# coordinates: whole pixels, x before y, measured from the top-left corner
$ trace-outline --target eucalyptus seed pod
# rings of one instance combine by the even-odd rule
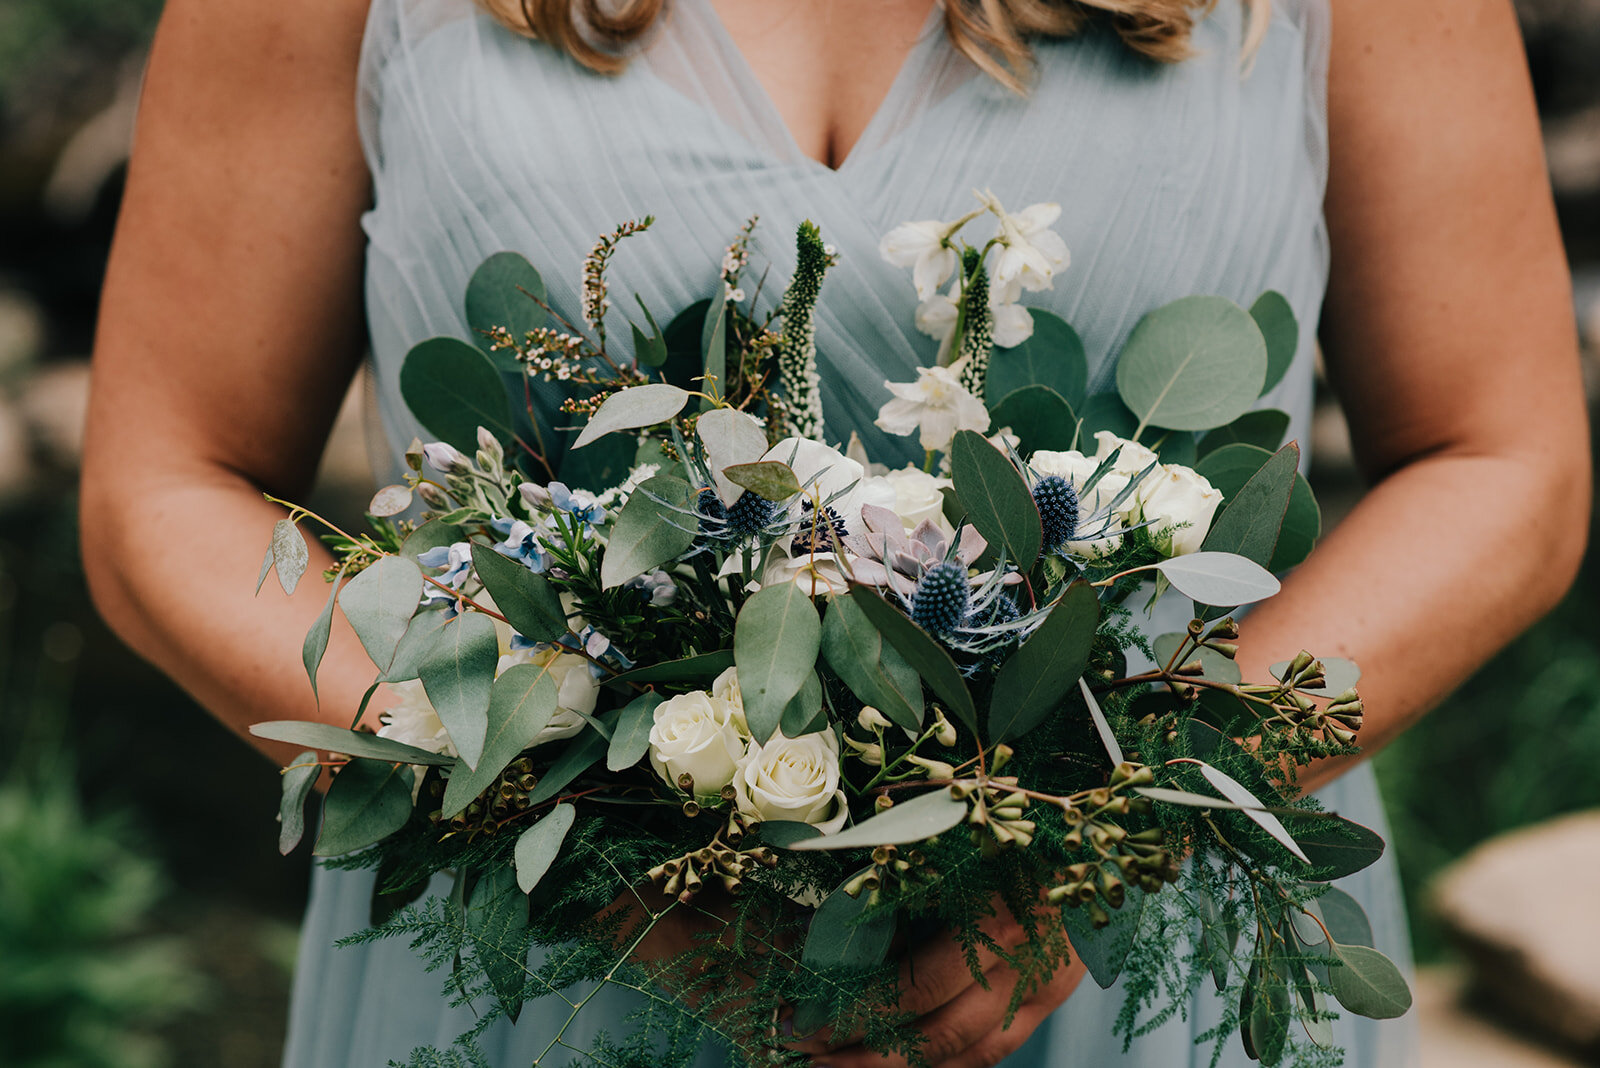
[[[1097,900],[1090,899],[1086,904],[1092,926],[1096,929],[1102,929],[1110,924],[1111,918],[1109,914],[1100,904]]]
[[[1081,830],[1075,829],[1062,836],[1061,843],[1062,847],[1069,851],[1075,851],[1081,848],[1083,843],[1083,836]]]
[[[1342,713],[1328,717],[1331,720],[1338,723],[1351,731],[1358,731],[1364,722],[1362,714],[1344,714]]]
[[[731,802],[735,800],[737,795],[735,787],[730,783],[722,787],[719,793],[721,800],[725,802]]]
[[[1180,676],[1202,676],[1204,673],[1204,664],[1198,659],[1194,659],[1178,667],[1174,673]]]
[[[872,853],[872,859],[874,864],[881,867],[889,864],[896,854],[896,850],[894,846],[885,844],[876,846]]]
[[[1072,887],[1068,885],[1061,885],[1050,888],[1046,893],[1046,901],[1053,906],[1060,906],[1072,896]]]
[[[1093,808],[1097,809],[1102,808],[1109,804],[1112,796],[1108,789],[1101,787],[1090,791],[1088,797],[1088,805]]]
[[[1231,615],[1217,622],[1208,633],[1208,639],[1220,639],[1226,641],[1234,641],[1239,638],[1240,632],[1237,622]]]
[[[1187,633],[1192,638],[1198,638],[1204,629],[1204,621],[1197,618],[1192,618],[1186,626]]]
[[[991,775],[998,772],[1010,761],[1014,754],[1014,750],[1008,745],[1002,743],[993,749],[993,758],[990,770]]]
[[[1297,679],[1302,674],[1315,662],[1315,658],[1308,651],[1302,650],[1287,665],[1284,676],[1284,681],[1291,681]]]
[[[1084,882],[1088,877],[1091,865],[1085,862],[1079,862],[1068,866],[1064,869],[1064,873],[1072,884],[1078,884]]]
[[[535,789],[539,781],[538,777],[530,773],[523,773],[517,779],[517,784],[520,789],[526,792],[530,792]]]
[[[874,808],[876,812],[881,813],[886,811],[892,807],[895,803],[892,797],[886,794],[880,794],[874,800]]]
[[[694,819],[700,814],[701,808],[697,801],[692,798],[685,800],[682,805],[682,812],[685,818]]]
[[[1125,900],[1126,890],[1121,880],[1117,878],[1112,869],[1108,868],[1102,868],[1099,890],[1107,902],[1114,908],[1120,909]]]
[[[682,772],[677,779],[677,784],[680,789],[691,796],[694,794],[694,781],[691,774],[687,772]]]
[[[1236,659],[1239,648],[1237,644],[1229,642],[1211,641],[1207,641],[1206,647],[1221,654],[1230,660]]]
[[[1361,699],[1357,690],[1353,687],[1345,690],[1331,699],[1329,704],[1329,708],[1348,705],[1358,705]]]
[[[731,896],[738,896],[741,892],[742,884],[740,879],[736,877],[727,875],[721,875],[719,880],[724,891]]]
[[[1355,733],[1330,723],[1326,728],[1326,733],[1342,744],[1347,746],[1353,744],[1356,738]]]

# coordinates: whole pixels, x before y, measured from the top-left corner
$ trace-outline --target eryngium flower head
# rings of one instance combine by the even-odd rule
[[[1079,497],[1072,483],[1060,475],[1045,475],[1033,487],[1033,498],[1042,522],[1044,548],[1052,551],[1075,537],[1079,519]]]
[[[925,630],[936,635],[947,634],[964,624],[970,606],[971,592],[966,569],[958,563],[942,562],[929,567],[918,581],[911,603],[911,619]]]
[[[735,533],[742,536],[752,536],[765,529],[772,520],[777,506],[771,501],[753,492],[745,490],[727,511],[727,527]]]
[[[832,506],[824,505],[822,522],[818,524],[815,512],[815,506],[807,499],[803,504],[802,516],[798,529],[791,542],[790,551],[793,556],[833,551],[836,543],[842,543],[848,533],[844,519]]]

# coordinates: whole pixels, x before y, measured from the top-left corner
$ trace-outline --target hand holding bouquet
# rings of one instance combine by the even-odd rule
[[[1381,839],[1295,795],[1294,770],[1319,757],[1352,753],[1362,710],[1354,664],[1302,654],[1259,681],[1240,677],[1234,608],[1266,598],[1313,544],[1319,520],[1282,412],[1251,410],[1293,359],[1298,329],[1284,299],[1269,292],[1249,312],[1219,297],[1190,297],[1149,313],[1118,356],[1115,393],[1087,396],[1084,348],[1066,322],[1018,302],[1067,266],[1050,204],[1013,214],[986,193],[964,219],[906,224],[884,238],[884,256],[913,270],[919,327],[940,342],[935,362],[889,390],[877,427],[919,442],[923,464],[890,469],[859,444],[826,439],[812,319],[833,254],[810,223],[799,228],[794,280],[765,314],[742,284],[755,220],[729,246],[713,296],[660,327],[646,308],[623,358],[608,335],[608,265],[620,241],[648,229],[648,218],[602,237],[585,265],[581,328],[555,316],[536,269],[509,252],[490,258],[473,278],[465,304],[480,344],[433,338],[409,354],[400,383],[415,416],[438,440],[411,448],[407,482],[378,492],[369,533],[331,532],[330,597],[304,648],[313,683],[337,605],[374,661],[377,734],[294,721],[257,725],[255,734],[311,747],[284,772],[283,847],[301,839],[304,798],[335,754],[316,854],[379,871],[372,937],[408,935],[460,1000],[493,999],[482,1023],[588,980],[638,991],[637,1017],[590,1052],[613,1064],[680,1063],[715,1036],[750,1063],[801,1062],[784,1036],[831,1028],[916,1060],[920,1037],[900,1010],[894,939],[945,928],[969,953],[997,949],[1021,976],[1015,1001],[1076,955],[1103,986],[1128,970],[1128,1034],[1204,981],[1229,991],[1226,1025],[1265,1064],[1333,1043],[1333,1007],[1382,1018],[1410,1005],[1403,978],[1374,948],[1358,905],[1326,882],[1376,860]],[[316,516],[291,504],[264,563],[292,590],[308,559],[297,525]],[[663,958],[635,952],[660,925],[689,914],[711,929]],[[1148,605],[1165,596],[1194,602],[1186,630],[1152,637],[1140,628]],[[1027,935],[1015,951],[993,945],[981,928],[999,903]],[[449,898],[420,897],[437,872],[454,878]],[[981,217],[995,235],[976,247],[961,237]]]

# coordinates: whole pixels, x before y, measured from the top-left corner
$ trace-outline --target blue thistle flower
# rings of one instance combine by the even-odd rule
[[[832,551],[836,541],[842,542],[848,532],[843,518],[830,505],[824,505],[822,525],[820,529],[815,516],[815,507],[809,499],[803,502],[803,513],[797,532],[791,542],[791,553],[796,556],[817,552]]]
[[[1059,475],[1047,475],[1036,482],[1033,489],[1033,498],[1042,522],[1044,547],[1052,550],[1073,539],[1076,533],[1080,512],[1080,504],[1077,491],[1071,482]]]
[[[699,518],[699,533],[703,536],[714,537],[725,532],[728,519],[728,510],[714,490],[708,487],[700,490],[696,503],[695,510]]]
[[[912,598],[911,619],[929,633],[937,635],[949,634],[965,622],[970,604],[971,592],[966,569],[957,563],[943,562],[929,567],[919,580]]]
[[[775,503],[747,490],[742,493],[727,512],[727,528],[736,534],[743,536],[751,536],[760,532],[771,522],[776,507]]]

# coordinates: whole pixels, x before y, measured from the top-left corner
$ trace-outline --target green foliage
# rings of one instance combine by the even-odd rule
[[[956,493],[972,525],[984,536],[992,550],[1004,550],[1006,559],[1024,573],[1031,569],[1040,552],[1043,536],[1040,518],[1027,484],[1008,458],[976,432],[963,430],[957,433],[951,447],[952,477]]]
[[[991,408],[991,428],[1009,427],[1019,440],[1018,451],[1023,457],[1040,450],[1065,451],[1073,447],[1077,431],[1077,418],[1068,402],[1056,391],[1047,386],[1033,385],[1014,390]]]
[[[496,365],[476,347],[453,338],[441,337],[420,342],[407,353],[400,372],[400,386],[403,398],[420,423],[434,435],[470,456],[476,448],[478,427],[486,427],[503,440],[515,438],[508,395]]]
[[[991,741],[998,744],[1026,734],[1062,703],[1088,665],[1101,611],[1094,590],[1085,582],[1071,584],[1045,621],[999,671],[993,689],[988,720]]]
[[[787,705],[801,690],[817,661],[822,631],[821,621],[807,593],[796,583],[783,583],[765,587],[748,599],[739,614],[734,634],[734,647],[743,706],[754,740],[765,743],[777,728]]]
[[[488,333],[492,328],[502,327],[508,330],[513,338],[520,339],[528,332],[547,325],[550,318],[543,304],[547,295],[541,275],[525,257],[513,252],[501,252],[489,257],[474,272],[468,284],[464,300],[465,318],[473,334],[472,341],[503,371],[520,372],[522,367],[508,350],[494,348]]]
[[[681,555],[692,545],[695,534],[693,521],[683,514],[690,507],[692,490],[686,481],[666,475],[657,475],[644,481],[630,497],[614,524],[601,567],[602,583],[607,590]]]
[[[1267,370],[1268,351],[1260,329],[1248,313],[1225,298],[1200,296],[1181,299],[1149,313],[1137,324],[1117,360],[1116,379],[1119,395],[1144,426],[1157,426],[1177,430],[1203,431],[1227,424],[1249,410],[1260,393]]]
[[[173,941],[148,935],[149,916],[164,891],[157,865],[128,846],[129,828],[122,820],[88,818],[74,793],[70,769],[55,760],[49,773],[31,777],[14,769],[0,785],[0,1028],[0,1061],[12,1068],[147,1068],[166,1063],[163,1047],[147,1030],[199,1002],[199,983]]]
[[[1084,403],[1088,376],[1088,365],[1083,343],[1074,329],[1053,313],[1036,308],[1028,308],[1034,324],[1032,336],[1014,348],[1000,350],[992,357],[987,377],[986,394],[998,402],[1003,402],[1013,391],[1032,386],[1048,387],[1075,409]]]

